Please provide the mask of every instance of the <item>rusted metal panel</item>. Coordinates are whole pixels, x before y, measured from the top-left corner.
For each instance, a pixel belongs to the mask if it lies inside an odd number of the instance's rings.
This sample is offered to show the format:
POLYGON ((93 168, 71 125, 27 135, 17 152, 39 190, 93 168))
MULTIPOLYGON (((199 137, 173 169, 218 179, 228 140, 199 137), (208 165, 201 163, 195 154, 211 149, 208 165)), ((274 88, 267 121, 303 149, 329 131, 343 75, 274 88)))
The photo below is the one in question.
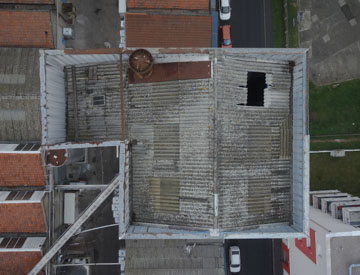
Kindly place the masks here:
POLYGON ((153 71, 152 75, 148 78, 140 79, 132 70, 128 70, 128 78, 129 84, 144 83, 160 82, 180 80, 199 79, 205 79, 211 77, 211 61, 202 61, 200 62, 178 62, 170 63, 154 64, 153 71))

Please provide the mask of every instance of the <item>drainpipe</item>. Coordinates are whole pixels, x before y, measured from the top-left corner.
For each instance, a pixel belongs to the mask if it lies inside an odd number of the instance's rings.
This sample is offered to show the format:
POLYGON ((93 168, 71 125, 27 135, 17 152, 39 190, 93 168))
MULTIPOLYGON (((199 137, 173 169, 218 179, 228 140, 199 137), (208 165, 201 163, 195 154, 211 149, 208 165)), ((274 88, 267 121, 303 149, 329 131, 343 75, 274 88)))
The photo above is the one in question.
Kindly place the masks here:
POLYGON ((360 264, 351 264, 349 267, 349 275, 352 275, 352 269, 358 267, 360 267, 360 264))

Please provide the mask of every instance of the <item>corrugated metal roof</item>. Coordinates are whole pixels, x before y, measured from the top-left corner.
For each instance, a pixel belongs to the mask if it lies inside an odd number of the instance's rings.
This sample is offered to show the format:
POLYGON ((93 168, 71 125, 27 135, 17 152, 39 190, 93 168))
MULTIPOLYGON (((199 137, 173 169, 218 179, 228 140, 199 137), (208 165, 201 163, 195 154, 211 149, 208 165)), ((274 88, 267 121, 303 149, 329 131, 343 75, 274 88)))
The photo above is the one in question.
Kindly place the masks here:
MULTIPOLYGON (((306 231, 306 211, 304 212, 307 183, 306 139, 308 125, 306 118, 306 92, 303 80, 303 54, 292 53, 281 55, 276 49, 264 54, 251 50, 207 50, 211 65, 211 78, 130 84, 124 72, 126 136, 132 141, 132 166, 131 191, 132 223, 138 225, 143 223, 172 225, 176 228, 201 228, 237 231, 266 224, 295 225, 285 230, 306 231), (248 72, 263 73, 265 78, 262 106, 249 106, 248 72), (219 216, 215 216, 214 195, 219 194, 219 216)), ((119 70, 116 63, 101 64, 85 64, 77 66, 76 71, 81 89, 80 93, 86 94, 87 85, 96 87, 111 97, 119 88, 119 70), (97 80, 89 79, 88 66, 104 66, 97 80)), ((107 127, 108 119, 113 123, 120 123, 120 101, 107 110, 98 116, 92 116, 87 105, 81 106, 78 111, 89 124, 82 130, 100 129, 93 133, 92 138, 101 139, 120 136, 121 128, 107 127)), ((162 50, 154 55, 155 62, 172 62, 182 54, 164 54, 162 50)), ((68 111, 68 122, 73 123, 73 114, 68 111)), ((70 93, 67 98, 69 104, 74 96, 70 93)), ((128 66, 124 64, 123 71, 127 72, 128 66)), ((267 231, 261 227, 258 232, 267 231)), ((196 53, 191 54, 196 60, 196 53)))
POLYGON ((40 90, 39 67, 39 50, 26 48, 0 48, 0 141, 22 142, 37 141, 41 141, 40 104, 40 90))
MULTIPOLYGON (((291 159, 281 159, 280 152, 280 145, 283 138, 280 134, 282 123, 290 116, 290 106, 291 75, 289 64, 280 62, 274 63, 260 61, 256 62, 238 57, 230 56, 218 56, 217 67, 215 75, 218 94, 217 110, 218 126, 218 170, 219 196, 219 227, 224 228, 232 228, 278 222, 288 222, 291 208, 290 202, 291 170, 291 159), (247 106, 247 75, 249 71, 266 73, 266 79, 268 86, 264 93, 266 108, 256 106, 247 106), (244 105, 236 105, 240 103, 244 105)), ((286 141, 291 145, 291 139, 286 141)))
POLYGON ((126 13, 126 43, 127 47, 147 47, 164 48, 175 47, 179 48, 184 47, 198 47, 202 48, 207 47, 211 47, 212 43, 212 16, 206 16, 174 15, 144 14, 140 13, 126 13))
POLYGON ((153 69, 151 76, 142 79, 137 76, 132 70, 128 70, 128 80, 130 84, 141 83, 162 82, 178 80, 194 79, 205 78, 211 78, 211 65, 210 61, 203 61, 201 62, 176 62, 170 63, 154 64, 153 69))
POLYGON ((140 0, 128 0, 127 3, 127 8, 130 9, 172 9, 195 10, 209 10, 209 0, 196 0, 198 1, 190 0, 146 0, 148 1, 140 0))

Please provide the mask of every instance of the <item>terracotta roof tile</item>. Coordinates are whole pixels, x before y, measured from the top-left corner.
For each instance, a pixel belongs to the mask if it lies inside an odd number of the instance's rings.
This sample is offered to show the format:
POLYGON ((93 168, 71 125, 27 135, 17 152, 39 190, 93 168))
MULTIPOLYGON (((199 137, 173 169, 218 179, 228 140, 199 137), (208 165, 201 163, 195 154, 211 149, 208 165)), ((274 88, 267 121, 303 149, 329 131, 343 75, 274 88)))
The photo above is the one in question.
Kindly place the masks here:
MULTIPOLYGON (((40 260, 42 256, 40 251, 35 251, 33 252, 0 252, 0 275, 23 275, 28 274, 31 270, 40 260)), ((38 274, 43 274, 42 272, 38 274)))
POLYGON ((209 8, 209 0, 128 0, 127 3, 127 7, 131 9, 132 8, 137 9, 135 8, 142 9, 173 9, 196 10, 208 10, 209 8))
POLYGON ((0 46, 5 47, 27 47, 50 48, 54 48, 50 14, 49 12, 27 11, 18 11, 0 10, 0 46))
POLYGON ((0 203, 0 232, 5 233, 46 233, 47 230, 43 208, 41 203, 0 203))
POLYGON ((19 4, 54 4, 54 0, 0 0, 0 3, 19 4))
POLYGON ((41 158, 41 154, 8 154, 4 153, 0 155, 0 186, 41 186, 45 185, 45 176, 41 158))
POLYGON ((154 47, 159 48, 180 47, 211 47, 212 43, 212 20, 211 16, 199 16, 177 15, 160 15, 154 14, 152 15, 140 13, 126 13, 126 42, 128 47, 154 47))

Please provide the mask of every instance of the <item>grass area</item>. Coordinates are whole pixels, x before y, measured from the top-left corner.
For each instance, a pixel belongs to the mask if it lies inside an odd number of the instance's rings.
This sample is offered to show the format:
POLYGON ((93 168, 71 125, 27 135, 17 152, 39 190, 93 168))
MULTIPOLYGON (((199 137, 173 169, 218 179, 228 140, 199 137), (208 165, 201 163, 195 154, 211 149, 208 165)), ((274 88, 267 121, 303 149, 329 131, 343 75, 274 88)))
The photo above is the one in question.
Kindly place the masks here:
POLYGON ((316 136, 321 135, 337 135, 360 134, 360 79, 340 83, 339 85, 317 86, 310 82, 309 112, 310 114, 310 135, 316 136))
POLYGON ((274 47, 279 48, 284 48, 285 46, 285 24, 284 20, 285 16, 284 5, 284 0, 273 0, 273 16, 274 36, 274 47))
POLYGON ((311 154, 310 159, 310 190, 324 190, 335 189, 352 194, 354 196, 360 196, 360 186, 359 182, 360 176, 360 152, 347 152, 345 158, 338 158, 330 157, 330 154, 325 153, 319 154, 311 154))
POLYGON ((287 1, 288 11, 288 17, 289 37, 289 48, 295 48, 299 47, 298 34, 298 29, 297 10, 297 1, 295 0, 285 0, 287 1))
POLYGON ((313 151, 327 150, 344 149, 360 149, 360 142, 345 142, 341 143, 333 142, 327 142, 325 143, 311 143, 310 148, 313 151))

